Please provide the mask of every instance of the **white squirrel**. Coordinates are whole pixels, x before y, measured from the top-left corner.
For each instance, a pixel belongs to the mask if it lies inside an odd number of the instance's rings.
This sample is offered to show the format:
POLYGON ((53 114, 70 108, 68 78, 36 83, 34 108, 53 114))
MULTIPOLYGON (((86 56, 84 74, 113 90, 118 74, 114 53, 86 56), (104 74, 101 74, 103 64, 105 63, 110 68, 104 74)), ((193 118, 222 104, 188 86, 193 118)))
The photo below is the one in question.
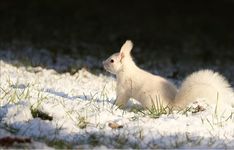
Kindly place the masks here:
POLYGON ((164 78, 150 73, 143 70, 136 66, 132 58, 130 53, 133 47, 133 43, 128 39, 121 48, 119 53, 112 54, 108 59, 106 59, 103 63, 104 68, 109 72, 116 75, 117 80, 116 93, 117 95, 115 103, 120 107, 124 108, 129 99, 132 98, 140 102, 144 108, 148 108, 149 109, 160 102, 160 105, 164 106, 170 106, 176 108, 184 108, 190 103, 194 101, 199 98, 205 98, 208 104, 215 104, 217 101, 217 95, 219 100, 220 101, 224 101, 231 104, 234 100, 234 93, 230 85, 224 77, 218 73, 211 70, 202 70, 195 72, 187 77, 182 83, 181 87, 177 90, 176 86, 168 80, 164 78))

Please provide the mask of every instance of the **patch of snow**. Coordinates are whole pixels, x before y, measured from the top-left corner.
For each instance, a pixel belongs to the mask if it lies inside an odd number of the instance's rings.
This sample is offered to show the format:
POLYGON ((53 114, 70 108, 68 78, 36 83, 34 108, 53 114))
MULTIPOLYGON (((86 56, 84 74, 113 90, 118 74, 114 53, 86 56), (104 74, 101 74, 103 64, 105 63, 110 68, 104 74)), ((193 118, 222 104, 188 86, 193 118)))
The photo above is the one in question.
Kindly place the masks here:
MULTIPOLYGON (((61 140, 69 143, 75 148, 234 148, 234 119, 231 114, 234 112, 231 108, 227 107, 229 111, 225 117, 215 115, 214 110, 212 106, 205 106, 206 110, 198 113, 184 112, 177 112, 167 115, 162 115, 156 119, 144 114, 140 112, 134 112, 130 109, 124 110, 119 109, 114 105, 115 95, 115 78, 100 74, 96 75, 92 74, 83 68, 73 75, 66 73, 57 73, 51 69, 44 69, 40 67, 25 67, 23 66, 17 67, 0 60, 0 73, 1 77, 0 88, 0 118, 1 122, 0 137, 4 134, 13 134, 4 129, 4 126, 10 127, 16 131, 15 135, 30 137, 36 140, 43 139, 46 141, 61 140), (32 109, 45 113, 53 118, 51 121, 40 117, 33 118, 32 114, 32 109), (123 128, 117 129, 111 129, 108 125, 111 121, 123 126, 123 128)), ((133 101, 129 103, 129 107, 138 104, 133 101)), ((41 145, 35 148, 41 148, 41 145)))

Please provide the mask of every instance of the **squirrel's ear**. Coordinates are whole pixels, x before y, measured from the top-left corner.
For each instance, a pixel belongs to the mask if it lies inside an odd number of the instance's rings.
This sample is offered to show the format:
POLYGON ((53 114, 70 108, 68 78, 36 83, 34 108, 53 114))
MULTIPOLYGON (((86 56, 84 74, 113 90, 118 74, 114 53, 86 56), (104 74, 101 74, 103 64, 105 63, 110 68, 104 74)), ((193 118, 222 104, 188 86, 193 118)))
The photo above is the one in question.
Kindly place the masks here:
POLYGON ((120 54, 121 53, 125 55, 129 55, 133 47, 133 44, 131 40, 127 40, 122 46, 120 50, 120 54))
POLYGON ((119 54, 119 59, 122 64, 122 61, 125 56, 125 54, 121 52, 119 54))

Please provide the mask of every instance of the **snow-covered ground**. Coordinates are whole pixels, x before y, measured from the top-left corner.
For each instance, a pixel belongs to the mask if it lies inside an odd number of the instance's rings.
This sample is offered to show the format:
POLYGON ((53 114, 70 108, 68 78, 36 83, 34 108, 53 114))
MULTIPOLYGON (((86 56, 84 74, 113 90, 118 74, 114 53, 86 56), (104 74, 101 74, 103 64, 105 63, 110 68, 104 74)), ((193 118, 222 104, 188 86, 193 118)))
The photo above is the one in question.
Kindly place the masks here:
POLYGON ((174 111, 168 114, 163 114, 158 118, 148 111, 140 110, 136 102, 133 101, 129 103, 129 108, 125 110, 119 109, 113 104, 115 99, 115 78, 101 74, 95 75, 89 72, 85 69, 81 69, 72 75, 69 73, 58 73, 52 69, 47 69, 39 67, 21 66, 16 66, 0 59, 0 139, 7 136, 27 137, 33 140, 25 145, 25 147, 36 148, 62 147, 71 148, 234 148, 234 117, 232 108, 227 107, 227 112, 224 117, 217 115, 213 107, 204 105, 205 110, 195 113, 191 110, 174 111), (118 128, 111 127, 116 124, 118 128))

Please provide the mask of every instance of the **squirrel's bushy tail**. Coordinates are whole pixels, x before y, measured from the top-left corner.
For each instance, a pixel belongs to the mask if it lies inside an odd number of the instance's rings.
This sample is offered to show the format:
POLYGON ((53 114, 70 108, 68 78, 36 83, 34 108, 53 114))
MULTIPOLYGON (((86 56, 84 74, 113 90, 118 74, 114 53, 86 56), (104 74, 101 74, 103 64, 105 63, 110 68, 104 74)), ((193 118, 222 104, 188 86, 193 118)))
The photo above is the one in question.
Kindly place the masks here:
POLYGON ((213 104, 217 103, 217 101, 224 103, 230 104, 230 105, 234 103, 234 94, 233 90, 228 82, 223 76, 218 73, 211 70, 201 70, 190 75, 186 78, 179 89, 174 101, 176 105, 180 107, 184 107, 190 103, 198 99, 203 99, 209 104, 213 104))

